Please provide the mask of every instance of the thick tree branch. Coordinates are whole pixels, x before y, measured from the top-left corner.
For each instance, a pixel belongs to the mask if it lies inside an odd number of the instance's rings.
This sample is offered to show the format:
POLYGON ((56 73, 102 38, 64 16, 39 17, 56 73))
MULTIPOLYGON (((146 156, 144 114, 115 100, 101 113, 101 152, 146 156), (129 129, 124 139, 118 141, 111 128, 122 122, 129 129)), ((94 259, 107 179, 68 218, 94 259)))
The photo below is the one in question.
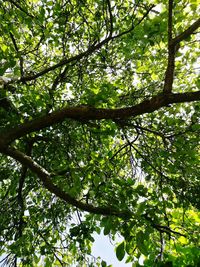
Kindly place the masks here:
POLYGON ((172 29, 173 7, 173 0, 169 0, 168 9, 168 62, 166 71, 165 75, 165 79, 163 92, 166 93, 171 93, 172 91, 173 80, 174 76, 175 60, 175 46, 173 45, 171 45, 172 35, 172 29))
POLYGON ((171 94, 166 95, 162 94, 155 96, 148 100, 146 100, 134 106, 130 107, 115 109, 105 109, 92 107, 88 106, 66 107, 62 109, 53 112, 39 118, 37 118, 10 129, 6 129, 6 131, 0 135, 0 143, 0 147, 11 142, 32 132, 40 131, 45 128, 64 121, 66 119, 72 119, 80 121, 110 119, 114 120, 119 119, 123 119, 131 117, 135 117, 147 113, 151 113, 157 110, 170 104, 196 101, 200 101, 200 90, 195 92, 171 94), (1 143, 2 139, 2 145, 1 143))
POLYGON ((106 0, 107 2, 109 15, 110 21, 110 36, 112 36, 113 32, 113 18, 111 5, 110 0, 106 0))
POLYGON ((58 186, 54 185, 51 179, 51 175, 47 171, 34 161, 33 162, 32 158, 13 148, 5 148, 7 149, 0 150, 0 152, 1 152, 11 157, 30 169, 33 173, 37 174, 37 175, 43 183, 44 187, 50 192, 54 194, 58 197, 63 200, 67 203, 84 211, 90 212, 91 213, 105 215, 114 215, 120 217, 130 217, 131 213, 128 211, 120 211, 115 208, 111 206, 107 207, 95 207, 89 204, 84 203, 80 201, 79 201, 72 197, 67 193, 61 190, 58 186))
POLYGON ((172 31, 173 15, 173 0, 169 0, 168 5, 168 45, 169 45, 172 39, 172 31))
POLYGON ((172 38, 172 31, 173 5, 173 0, 169 0, 168 9, 168 62, 166 71, 165 75, 165 79, 163 91, 166 95, 172 92, 173 81, 174 77, 175 61, 175 55, 178 49, 180 42, 184 40, 190 36, 196 29, 200 27, 200 18, 196 21, 187 29, 182 33, 174 38, 172 38))

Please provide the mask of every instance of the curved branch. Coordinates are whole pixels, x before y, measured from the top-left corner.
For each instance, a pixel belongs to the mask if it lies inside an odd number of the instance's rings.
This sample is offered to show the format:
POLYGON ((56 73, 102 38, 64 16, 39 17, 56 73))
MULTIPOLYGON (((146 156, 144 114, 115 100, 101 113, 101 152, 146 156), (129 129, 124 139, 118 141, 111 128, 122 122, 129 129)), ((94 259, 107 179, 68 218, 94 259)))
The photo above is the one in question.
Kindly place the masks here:
POLYGON ((10 129, 6 129, 6 131, 0 135, 0 144, 1 147, 7 143, 7 144, 32 132, 40 131, 45 128, 64 121, 66 118, 81 121, 109 119, 113 120, 126 119, 124 118, 135 117, 147 113, 151 113, 163 107, 169 106, 170 104, 187 102, 198 101, 200 100, 200 91, 195 91, 197 92, 192 92, 172 94, 160 94, 131 107, 112 109, 94 108, 96 107, 86 106, 66 107, 62 109, 53 112, 41 117, 14 127, 10 129), (2 145, 1 143, 2 139, 2 145))
POLYGON ((25 82, 37 79, 38 78, 51 71, 68 64, 74 61, 81 60, 82 58, 91 54, 95 51, 99 49, 105 44, 109 42, 112 38, 110 35, 109 37, 108 37, 99 43, 95 45, 90 46, 87 50, 77 55, 70 58, 65 58, 58 63, 41 71, 41 72, 36 73, 36 74, 24 77, 23 77, 17 81, 19 82, 25 82))
POLYGON ((27 166, 33 173, 37 174, 37 175, 42 182, 45 188, 50 192, 54 194, 59 198, 63 200, 67 203, 84 211, 86 211, 95 214, 108 215, 106 216, 113 215, 114 215, 118 217, 129 217, 131 216, 131 212, 127 211, 121 211, 116 209, 111 206, 107 207, 96 207, 92 205, 84 203, 75 199, 66 192, 62 191, 61 189, 52 182, 50 173, 47 172, 47 171, 34 161, 33 162, 32 158, 26 155, 20 151, 16 149, 12 148, 7 148, 2 151, 4 154, 9 156, 16 160, 25 166, 27 166))
MULTIPOLYGON (((70 58, 65 58, 58 63, 39 72, 33 75, 26 76, 22 77, 17 81, 19 82, 25 82, 37 79, 38 78, 51 71, 68 64, 72 62, 80 60, 85 57, 90 55, 94 52, 99 49, 110 41, 121 37, 124 35, 129 33, 134 30, 137 26, 141 24, 141 23, 148 15, 154 6, 153 4, 146 12, 136 25, 134 25, 125 31, 122 32, 114 36, 112 36, 112 32, 111 31, 110 34, 109 36, 97 44, 94 44, 90 46, 87 50, 81 53, 70 58)), ((112 31, 112 27, 111 25, 111 30, 112 31)))

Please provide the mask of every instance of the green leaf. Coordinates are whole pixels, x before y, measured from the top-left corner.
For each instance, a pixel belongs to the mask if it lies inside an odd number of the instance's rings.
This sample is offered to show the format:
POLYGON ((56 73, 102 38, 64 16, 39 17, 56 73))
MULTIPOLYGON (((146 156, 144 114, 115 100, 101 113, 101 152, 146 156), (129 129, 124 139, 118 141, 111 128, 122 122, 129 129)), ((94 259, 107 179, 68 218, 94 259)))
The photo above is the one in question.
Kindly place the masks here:
POLYGON ((124 241, 118 245, 116 249, 116 255, 119 261, 122 261, 123 257, 124 259, 125 253, 125 242, 124 241))
POLYGON ((2 44, 1 47, 2 51, 5 52, 7 52, 5 51, 9 48, 4 44, 2 44))
POLYGON ((107 263, 105 261, 101 261, 101 267, 107 267, 107 263))
POLYGON ((139 231, 136 235, 136 244, 141 253, 145 255, 149 255, 148 254, 147 248, 144 242, 147 237, 142 231, 139 231))
POLYGON ((45 265, 43 266, 47 267, 51 267, 52 265, 52 263, 49 258, 46 258, 45 261, 45 265))

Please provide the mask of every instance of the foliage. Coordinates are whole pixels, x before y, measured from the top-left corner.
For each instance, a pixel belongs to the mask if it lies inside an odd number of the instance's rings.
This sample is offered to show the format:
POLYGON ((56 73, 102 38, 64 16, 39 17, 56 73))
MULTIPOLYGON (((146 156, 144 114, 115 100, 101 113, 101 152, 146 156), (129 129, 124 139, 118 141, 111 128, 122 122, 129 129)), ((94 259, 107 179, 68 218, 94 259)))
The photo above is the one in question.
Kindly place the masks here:
POLYGON ((93 234, 102 232, 114 241, 118 233, 122 238, 122 242, 116 245, 116 255, 119 260, 125 258, 135 266, 196 266, 200 263, 200 212, 199 118, 200 112, 200 84, 198 59, 200 47, 198 29, 200 25, 198 0, 143 1, 77 0, 37 0, 23 1, 10 0, 1 2, 0 9, 0 152, 0 199, 0 254, 3 258, 0 263, 5 266, 108 266, 104 260, 94 258, 91 254, 91 246, 94 241, 93 234))

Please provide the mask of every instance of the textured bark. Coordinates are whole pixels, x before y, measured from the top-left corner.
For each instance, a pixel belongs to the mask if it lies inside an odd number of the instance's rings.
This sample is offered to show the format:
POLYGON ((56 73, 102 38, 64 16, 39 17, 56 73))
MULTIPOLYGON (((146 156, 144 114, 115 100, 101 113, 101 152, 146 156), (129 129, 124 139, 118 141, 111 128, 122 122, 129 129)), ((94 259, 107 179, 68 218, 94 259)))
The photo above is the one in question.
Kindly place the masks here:
POLYGON ((96 108, 88 106, 66 107, 57 111, 55 111, 49 114, 25 123, 10 129, 8 129, 0 135, 1 140, 3 138, 7 144, 11 143, 11 142, 32 132, 40 131, 45 128, 64 121, 66 119, 72 119, 80 121, 111 119, 113 120, 131 118, 147 113, 151 113, 163 107, 176 103, 191 102, 200 100, 200 90, 195 92, 182 93, 174 94, 161 94, 144 101, 134 106, 130 107, 114 109, 108 109, 96 108))
POLYGON ((168 9, 168 60, 167 67, 165 75, 165 79, 163 91, 165 93, 171 93, 172 91, 173 79, 174 75, 175 61, 175 53, 176 53, 174 44, 171 44, 172 36, 172 32, 173 24, 172 26, 173 18, 173 0, 169 0, 168 9))

